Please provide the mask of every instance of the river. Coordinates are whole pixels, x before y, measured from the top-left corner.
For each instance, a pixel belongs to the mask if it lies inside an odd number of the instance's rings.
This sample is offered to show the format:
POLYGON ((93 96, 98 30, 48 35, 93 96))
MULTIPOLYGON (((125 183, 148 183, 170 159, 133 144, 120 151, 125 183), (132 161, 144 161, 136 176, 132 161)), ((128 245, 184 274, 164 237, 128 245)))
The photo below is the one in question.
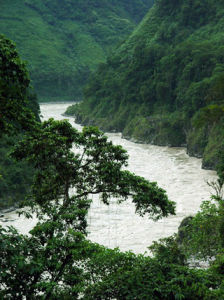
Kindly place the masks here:
MULTIPOLYGON (((119 205, 114 202, 109 206, 104 205, 95 197, 88 216, 88 223, 89 239, 112 248, 117 247, 124 251, 131 250, 136 253, 144 253, 149 245, 155 240, 168 236, 176 232, 181 220, 186 216, 195 214, 203 200, 209 200, 211 193, 211 189, 207 184, 208 181, 214 181, 216 178, 216 172, 201 169, 201 160, 187 155, 185 148, 176 148, 162 147, 145 144, 139 144, 123 139, 119 133, 107 133, 109 138, 113 143, 122 145, 129 153, 129 170, 151 181, 156 181, 160 187, 164 188, 167 192, 169 199, 177 203, 176 215, 165 218, 156 222, 150 220, 146 217, 140 217, 135 214, 134 206, 130 202, 126 202, 119 205)), ((56 104, 41 104, 41 109, 42 119, 45 120, 52 117, 58 120, 65 118, 69 120, 74 127, 81 131, 81 126, 75 123, 73 118, 62 116, 69 104, 67 103, 58 103, 56 104)), ((22 233, 27 233, 34 225, 37 219, 27 220, 22 217, 18 217, 16 212, 5 214, 5 218, 0 218, 0 224, 6 225, 12 225, 19 229, 22 233)))

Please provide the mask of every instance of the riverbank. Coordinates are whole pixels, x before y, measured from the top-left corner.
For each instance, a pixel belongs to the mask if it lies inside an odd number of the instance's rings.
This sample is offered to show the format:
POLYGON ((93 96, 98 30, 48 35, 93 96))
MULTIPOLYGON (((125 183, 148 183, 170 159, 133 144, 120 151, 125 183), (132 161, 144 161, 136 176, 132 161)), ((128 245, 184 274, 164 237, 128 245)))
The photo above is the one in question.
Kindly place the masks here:
POLYGON ((74 118, 75 122, 83 126, 98 126, 102 131, 111 133, 118 132, 122 132, 122 137, 130 141, 137 143, 168 147, 184 147, 189 156, 202 159, 202 168, 206 170, 215 170, 219 162, 218 159, 219 155, 218 155, 224 136, 224 125, 217 124, 211 129, 206 131, 206 128, 195 130, 192 128, 184 129, 183 122, 176 122, 170 121, 168 117, 164 118, 164 119, 160 116, 141 119, 136 118, 131 121, 129 120, 126 126, 118 129, 112 125, 112 118, 108 120, 102 118, 98 119, 89 118, 79 111, 79 109, 74 103, 71 107, 70 105, 64 114, 64 116, 69 116, 74 118))

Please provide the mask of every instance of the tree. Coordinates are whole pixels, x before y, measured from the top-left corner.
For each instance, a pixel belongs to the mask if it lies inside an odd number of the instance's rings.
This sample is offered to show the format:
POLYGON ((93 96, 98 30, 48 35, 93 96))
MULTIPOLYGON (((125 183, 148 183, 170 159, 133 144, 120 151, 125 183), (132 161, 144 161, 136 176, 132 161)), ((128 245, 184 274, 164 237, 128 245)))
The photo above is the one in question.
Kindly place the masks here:
POLYGON ((187 258, 192 258, 202 260, 209 262, 213 261, 215 256, 223 252, 224 246, 224 218, 223 187, 223 183, 222 178, 218 178, 218 180, 214 182, 208 184, 213 188, 214 192, 211 197, 210 201, 203 201, 201 205, 199 210, 194 217, 189 217, 185 219, 185 223, 183 220, 183 225, 179 228, 178 237, 178 241, 187 258))
POLYGON ((30 185, 30 179, 32 172, 32 167, 20 162, 18 163, 9 158, 8 154, 13 146, 21 137, 24 131, 31 130, 35 127, 35 123, 39 120, 39 107, 37 99, 30 86, 30 82, 25 63, 21 61, 14 44, 8 39, 2 35, 0 35, 0 209, 8 207, 17 204, 28 190, 30 185))
MULTIPOLYGON (((28 98, 30 81, 26 66, 24 62, 22 62, 17 52, 15 45, 8 39, 2 35, 0 35, 0 136, 5 133, 10 134, 15 131, 19 131, 22 129, 26 129, 32 128, 35 121, 35 119, 31 111, 28 107, 29 103, 28 98)), ((34 100, 30 105, 36 105, 35 111, 39 112, 39 106, 37 106, 34 100)))
POLYGON ((152 257, 143 255, 135 255, 130 252, 122 253, 117 249, 113 250, 100 247, 95 251, 90 260, 85 266, 85 268, 90 276, 88 284, 86 286, 84 300, 91 300, 96 299, 103 300, 108 299, 126 300, 130 300, 134 299, 139 300, 154 299, 152 300, 169 299, 202 299, 222 299, 221 292, 216 297, 216 292, 220 291, 216 288, 221 284, 217 281, 215 276, 211 276, 207 270, 199 270, 190 268, 183 264, 182 258, 183 254, 180 255, 180 251, 176 250, 175 241, 171 238, 167 239, 153 245, 156 256, 152 257), (174 257, 176 254, 176 261, 174 257))
POLYGON ((151 248, 155 258, 143 255, 136 255, 130 252, 123 253, 116 249, 112 250, 88 241, 87 236, 87 223, 86 218, 91 202, 91 194, 99 194, 104 204, 109 204, 111 196, 120 203, 130 197, 136 206, 136 212, 142 215, 146 214, 155 219, 174 213, 174 203, 168 200, 165 191, 159 188, 156 183, 151 183, 142 178, 131 173, 124 169, 127 164, 127 152, 120 146, 115 146, 96 128, 92 127, 84 128, 82 132, 78 132, 66 121, 55 121, 51 119, 41 124, 37 124, 36 131, 29 132, 14 150, 13 155, 18 160, 25 159, 34 164, 36 171, 32 193, 23 204, 25 208, 23 213, 28 217, 32 217, 32 213, 36 213, 38 217, 38 223, 30 232, 29 236, 19 234, 12 226, 7 229, 0 227, 0 299, 83 299, 87 300, 102 299, 218 299, 223 296, 223 277, 222 273, 223 257, 222 255, 211 270, 200 270, 188 268, 185 257, 174 236, 155 243, 151 248))
POLYGON ((17 160, 26 159, 34 165, 36 172, 31 196, 22 204, 27 209, 23 210, 27 217, 31 217, 33 213, 37 213, 38 223, 31 231, 29 236, 20 235, 12 227, 7 230, 1 228, 0 264, 1 268, 0 280, 2 287, 1 296, 10 299, 21 299, 25 296, 29 299, 62 299, 68 297, 75 299, 85 291, 89 276, 84 266, 96 249, 95 245, 86 240, 87 230, 87 223, 86 218, 90 204, 90 195, 99 194, 104 204, 109 204, 111 197, 116 198, 119 204, 130 196, 136 207, 136 212, 140 215, 148 214, 152 218, 157 219, 174 213, 175 206, 173 202, 169 201, 164 190, 158 187, 156 183, 150 182, 123 169, 127 164, 128 157, 126 151, 120 146, 113 145, 102 132, 93 127, 84 128, 82 132, 78 132, 66 121, 56 121, 52 119, 37 125, 36 130, 29 133, 18 145, 13 154, 17 160))

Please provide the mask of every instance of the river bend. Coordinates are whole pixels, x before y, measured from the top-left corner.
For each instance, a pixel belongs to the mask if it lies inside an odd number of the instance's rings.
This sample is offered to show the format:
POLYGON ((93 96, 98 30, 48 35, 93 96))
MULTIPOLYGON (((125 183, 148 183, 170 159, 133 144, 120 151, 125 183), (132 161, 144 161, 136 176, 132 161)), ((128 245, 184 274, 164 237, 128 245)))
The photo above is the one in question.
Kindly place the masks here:
MULTIPOLYGON (((154 222, 145 217, 142 218, 135 214, 134 206, 128 202, 117 205, 115 202, 108 206, 103 205, 97 198, 93 199, 93 203, 88 216, 89 225, 88 229, 89 233, 89 239, 112 248, 117 247, 124 251, 131 250, 137 253, 144 253, 152 242, 160 238, 168 236, 176 232, 181 221, 185 216, 192 215, 198 210, 202 201, 210 198, 211 190, 206 182, 216 180, 216 172, 201 169, 201 160, 196 158, 189 157, 184 148, 176 148, 162 147, 145 144, 138 144, 121 138, 121 134, 115 133, 107 133, 108 137, 116 144, 122 145, 129 152, 129 170, 149 180, 158 182, 158 185, 166 190, 169 198, 177 203, 176 215, 154 222)), ((58 103, 56 104, 41 104, 41 113, 44 120, 52 117, 58 120, 65 118, 69 120, 74 127, 80 130, 81 126, 75 123, 73 118, 61 116, 64 112, 69 104, 65 103, 58 103)), ((28 220, 17 216, 15 212, 5 214, 5 218, 0 218, 0 224, 7 225, 12 225, 19 229, 22 233, 27 233, 35 223, 36 219, 28 220)))

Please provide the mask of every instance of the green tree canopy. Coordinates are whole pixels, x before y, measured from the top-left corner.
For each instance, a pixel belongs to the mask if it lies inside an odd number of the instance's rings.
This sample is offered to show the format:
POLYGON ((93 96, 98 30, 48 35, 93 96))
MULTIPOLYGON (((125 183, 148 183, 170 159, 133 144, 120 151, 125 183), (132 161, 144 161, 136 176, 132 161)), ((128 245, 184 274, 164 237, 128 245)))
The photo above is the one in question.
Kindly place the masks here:
POLYGON ((85 128, 80 132, 73 128, 68 121, 55 121, 51 119, 37 126, 36 130, 28 134, 19 144, 14 151, 14 155, 18 160, 25 159, 33 163, 36 170, 32 193, 24 204, 27 217, 31 216, 30 212, 36 212, 39 221, 31 231, 29 237, 18 234, 14 229, 5 230, 1 228, 1 248, 0 263, 2 270, 0 277, 2 284, 2 295, 9 295, 14 299, 21 299, 24 295, 30 299, 38 299, 39 295, 44 294, 44 299, 59 299, 63 294, 74 298, 84 291, 88 277, 83 266, 90 258, 96 247, 86 240, 87 230, 87 223, 86 218, 91 201, 91 194, 99 194, 104 204, 109 204, 111 197, 116 198, 119 204, 130 197, 135 205, 137 213, 141 215, 146 214, 155 219, 175 213, 175 204, 167 198, 165 191, 157 186, 155 182, 150 182, 123 169, 127 164, 128 157, 126 151, 120 146, 113 145, 102 132, 93 127, 85 128), (31 211, 27 211, 27 207, 31 207, 31 211))
MULTIPOLYGON (((4 133, 9 133, 16 130, 28 129, 34 121, 33 116, 28 106, 28 97, 30 80, 28 74, 25 63, 21 61, 16 49, 15 45, 8 39, 2 35, 0 35, 0 136, 4 133)), ((34 108, 38 111, 38 107, 34 108)))
MULTIPOLYGON (((175 238, 168 238, 154 244, 151 248, 155 257, 134 254, 130 252, 123 253, 116 249, 108 249, 87 240, 87 216, 91 203, 91 194, 99 194, 104 204, 109 204, 111 198, 115 198, 120 203, 130 198, 136 206, 136 212, 142 215, 148 215, 155 219, 174 213, 175 206, 173 202, 169 201, 164 190, 158 187, 156 183, 150 182, 126 170, 128 156, 125 150, 120 146, 113 145, 104 134, 94 127, 85 127, 81 133, 73 128, 68 121, 56 121, 52 119, 36 125, 36 131, 28 132, 12 153, 17 160, 25 159, 33 163, 36 170, 33 187, 30 197, 23 203, 24 209, 23 213, 30 218, 34 212, 38 218, 38 222, 28 236, 20 234, 12 227, 5 229, 0 226, 0 280, 1 286, 0 297, 5 299, 80 299, 91 300, 96 299, 131 299, 221 299, 223 295, 223 255, 219 256, 212 268, 208 270, 200 270, 189 268, 186 263, 186 257, 175 238)), ((223 227, 223 222, 219 222, 219 233, 223 227)), ((206 243, 204 239, 200 242, 206 243)))
POLYGON ((21 61, 15 46, 11 41, 2 35, 0 35, 0 171, 1 177, 0 184, 0 209, 7 207, 19 202, 24 196, 29 188, 30 180, 32 177, 32 167, 23 162, 16 163, 13 159, 8 156, 11 149, 20 138, 24 131, 33 129, 36 121, 39 121, 39 107, 36 96, 33 92, 30 86, 30 82, 25 63, 21 61))

